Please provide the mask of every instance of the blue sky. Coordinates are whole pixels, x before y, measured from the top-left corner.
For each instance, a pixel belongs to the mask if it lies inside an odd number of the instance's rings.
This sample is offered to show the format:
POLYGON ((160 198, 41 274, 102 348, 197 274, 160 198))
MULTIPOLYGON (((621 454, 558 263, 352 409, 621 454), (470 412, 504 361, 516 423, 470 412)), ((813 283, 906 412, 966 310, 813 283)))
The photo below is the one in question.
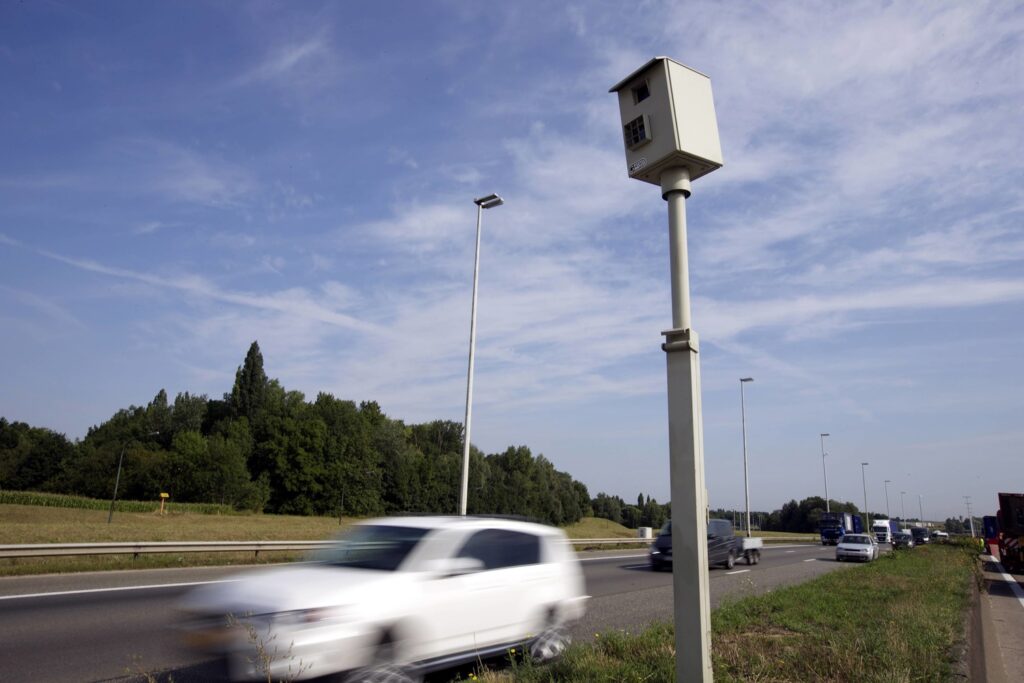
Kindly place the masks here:
POLYGON ((885 509, 883 479, 890 479, 890 511, 917 515, 919 494, 928 518, 964 513, 964 495, 980 514, 994 510, 996 490, 1023 490, 1024 324, 1024 84, 1021 73, 1024 13, 1018 3, 469 3, 22 3, 0 4, 0 415, 79 436, 123 406, 147 403, 157 391, 223 394, 252 339, 260 342, 268 373, 290 389, 379 402, 387 414, 407 421, 462 420, 477 196, 498 191, 508 203, 486 214, 482 253, 473 442, 487 453, 524 443, 597 491, 668 499, 667 428, 662 331, 670 326, 666 209, 656 187, 627 179, 612 86, 654 55, 668 55, 711 76, 726 166, 696 183, 688 204, 694 326, 701 335, 707 483, 712 507, 743 506, 738 377, 754 376, 746 390, 752 507, 764 510, 823 491, 819 432, 827 432, 829 494, 862 503, 861 462, 866 460, 869 508, 885 509))

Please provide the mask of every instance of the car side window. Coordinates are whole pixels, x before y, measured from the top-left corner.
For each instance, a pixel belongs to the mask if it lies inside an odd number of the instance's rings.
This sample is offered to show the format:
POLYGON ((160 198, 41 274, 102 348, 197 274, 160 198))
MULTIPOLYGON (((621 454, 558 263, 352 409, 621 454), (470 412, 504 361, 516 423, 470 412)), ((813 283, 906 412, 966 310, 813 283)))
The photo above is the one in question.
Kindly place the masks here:
POLYGON ((721 537, 728 537, 730 534, 730 526, 728 522, 723 520, 710 520, 708 526, 710 534, 721 537))
POLYGON ((476 559, 482 562, 485 570, 491 570, 524 565, 536 564, 540 563, 540 540, 536 535, 500 529, 486 529, 475 533, 466 541, 456 557, 476 559))

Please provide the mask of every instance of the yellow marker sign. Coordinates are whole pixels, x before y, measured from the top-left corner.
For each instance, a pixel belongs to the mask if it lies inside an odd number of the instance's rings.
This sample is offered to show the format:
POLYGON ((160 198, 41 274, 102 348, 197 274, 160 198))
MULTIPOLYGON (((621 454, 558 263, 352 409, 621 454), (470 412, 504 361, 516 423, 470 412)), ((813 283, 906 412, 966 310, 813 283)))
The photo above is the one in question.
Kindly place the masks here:
POLYGON ((167 493, 160 493, 160 497, 163 499, 169 498, 169 494, 167 493))

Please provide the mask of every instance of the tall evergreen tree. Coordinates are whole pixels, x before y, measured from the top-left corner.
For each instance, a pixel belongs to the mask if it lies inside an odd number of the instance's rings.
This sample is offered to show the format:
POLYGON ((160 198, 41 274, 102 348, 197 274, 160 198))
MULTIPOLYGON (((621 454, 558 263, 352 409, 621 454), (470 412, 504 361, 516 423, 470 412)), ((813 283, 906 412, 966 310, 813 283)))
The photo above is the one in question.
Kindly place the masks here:
POLYGON ((230 395, 224 397, 230 404, 234 417, 247 417, 251 424, 265 404, 268 384, 268 379, 263 366, 263 358, 257 341, 253 341, 247 353, 243 365, 237 368, 235 382, 230 395))

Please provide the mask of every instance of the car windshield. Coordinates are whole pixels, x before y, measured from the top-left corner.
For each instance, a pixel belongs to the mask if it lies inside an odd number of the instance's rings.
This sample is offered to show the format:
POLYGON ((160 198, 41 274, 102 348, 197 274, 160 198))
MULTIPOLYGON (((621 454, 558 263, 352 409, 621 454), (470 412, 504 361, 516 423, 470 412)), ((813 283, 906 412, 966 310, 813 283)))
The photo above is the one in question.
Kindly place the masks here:
POLYGON ((671 534, 671 521, 666 521, 659 533, 663 535, 667 535, 671 534))
POLYGON ((855 544, 859 545, 864 544, 870 545, 870 541, 868 537, 859 535, 846 535, 843 540, 843 544, 855 544))
POLYGON ((317 554, 316 560, 334 566, 386 571, 395 571, 430 529, 381 525, 364 525, 354 527, 352 531, 340 538, 336 544, 317 554))

